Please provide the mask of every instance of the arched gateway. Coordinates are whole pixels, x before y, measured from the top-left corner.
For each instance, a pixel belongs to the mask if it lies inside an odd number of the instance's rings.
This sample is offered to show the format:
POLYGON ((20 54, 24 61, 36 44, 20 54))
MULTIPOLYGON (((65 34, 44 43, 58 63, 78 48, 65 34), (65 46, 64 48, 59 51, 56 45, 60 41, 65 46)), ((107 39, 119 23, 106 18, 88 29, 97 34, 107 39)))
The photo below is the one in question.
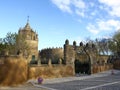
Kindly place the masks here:
POLYGON ((80 73, 91 74, 92 73, 91 69, 92 69, 93 60, 92 62, 93 58, 92 54, 96 55, 94 54, 95 52, 95 47, 92 46, 94 45, 87 45, 89 44, 83 45, 82 41, 79 46, 77 46, 75 41, 74 40, 73 45, 69 45, 69 41, 67 40, 65 41, 64 50, 64 59, 67 65, 69 64, 73 66, 74 70, 74 75, 76 73, 80 73))

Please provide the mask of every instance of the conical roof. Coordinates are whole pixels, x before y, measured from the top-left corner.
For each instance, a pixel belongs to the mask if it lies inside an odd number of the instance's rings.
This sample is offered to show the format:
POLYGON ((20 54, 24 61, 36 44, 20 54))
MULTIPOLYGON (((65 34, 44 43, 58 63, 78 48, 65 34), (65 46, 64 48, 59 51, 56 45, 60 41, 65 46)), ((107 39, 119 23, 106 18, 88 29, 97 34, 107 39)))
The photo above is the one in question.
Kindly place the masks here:
POLYGON ((31 30, 31 28, 29 22, 27 22, 24 28, 24 30, 31 30))
POLYGON ((29 22, 29 15, 27 21, 27 22, 24 28, 24 30, 31 30, 31 28, 29 22))

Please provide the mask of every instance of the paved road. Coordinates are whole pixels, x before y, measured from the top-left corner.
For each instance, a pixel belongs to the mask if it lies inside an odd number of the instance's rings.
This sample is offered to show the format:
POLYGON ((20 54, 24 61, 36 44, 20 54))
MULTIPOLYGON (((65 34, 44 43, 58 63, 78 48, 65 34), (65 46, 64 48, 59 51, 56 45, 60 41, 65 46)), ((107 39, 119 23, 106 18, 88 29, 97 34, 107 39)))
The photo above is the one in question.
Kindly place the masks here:
POLYGON ((26 84, 15 87, 0 87, 0 90, 46 90, 48 89, 36 87, 34 86, 30 83, 26 83, 26 84))
POLYGON ((52 89, 57 90, 120 90, 120 73, 117 73, 119 74, 105 76, 103 77, 98 77, 85 79, 81 80, 77 80, 66 82, 57 83, 55 84, 56 83, 52 84, 45 84, 42 86, 50 88, 52 90, 52 89))

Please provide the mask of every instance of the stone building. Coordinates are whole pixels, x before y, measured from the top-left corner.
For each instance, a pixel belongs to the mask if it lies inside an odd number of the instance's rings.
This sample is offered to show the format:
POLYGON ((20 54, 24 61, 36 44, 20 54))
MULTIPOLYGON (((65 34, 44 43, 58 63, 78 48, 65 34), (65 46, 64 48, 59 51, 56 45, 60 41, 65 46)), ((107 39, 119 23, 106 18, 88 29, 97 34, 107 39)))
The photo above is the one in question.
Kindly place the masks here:
POLYGON ((30 49, 29 53, 30 52, 29 60, 31 60, 31 58, 37 59, 38 55, 38 35, 31 27, 29 23, 29 21, 28 19, 26 25, 22 28, 19 29, 18 34, 19 35, 23 37, 24 37, 25 40, 27 45, 29 46, 29 51, 30 49))

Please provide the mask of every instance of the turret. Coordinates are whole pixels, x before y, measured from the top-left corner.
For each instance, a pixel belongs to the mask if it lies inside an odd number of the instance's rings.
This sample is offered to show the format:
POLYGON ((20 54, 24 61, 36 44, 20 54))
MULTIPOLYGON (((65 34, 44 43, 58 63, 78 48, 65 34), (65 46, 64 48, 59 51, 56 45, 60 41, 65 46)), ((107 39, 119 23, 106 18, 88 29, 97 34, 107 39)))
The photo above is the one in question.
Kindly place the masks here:
POLYGON ((73 46, 76 46, 76 41, 74 41, 73 44, 73 46))
POLYGON ((83 46, 83 42, 80 42, 80 46, 83 46))
POLYGON ((69 45, 69 41, 68 38, 65 42, 66 45, 69 45))

